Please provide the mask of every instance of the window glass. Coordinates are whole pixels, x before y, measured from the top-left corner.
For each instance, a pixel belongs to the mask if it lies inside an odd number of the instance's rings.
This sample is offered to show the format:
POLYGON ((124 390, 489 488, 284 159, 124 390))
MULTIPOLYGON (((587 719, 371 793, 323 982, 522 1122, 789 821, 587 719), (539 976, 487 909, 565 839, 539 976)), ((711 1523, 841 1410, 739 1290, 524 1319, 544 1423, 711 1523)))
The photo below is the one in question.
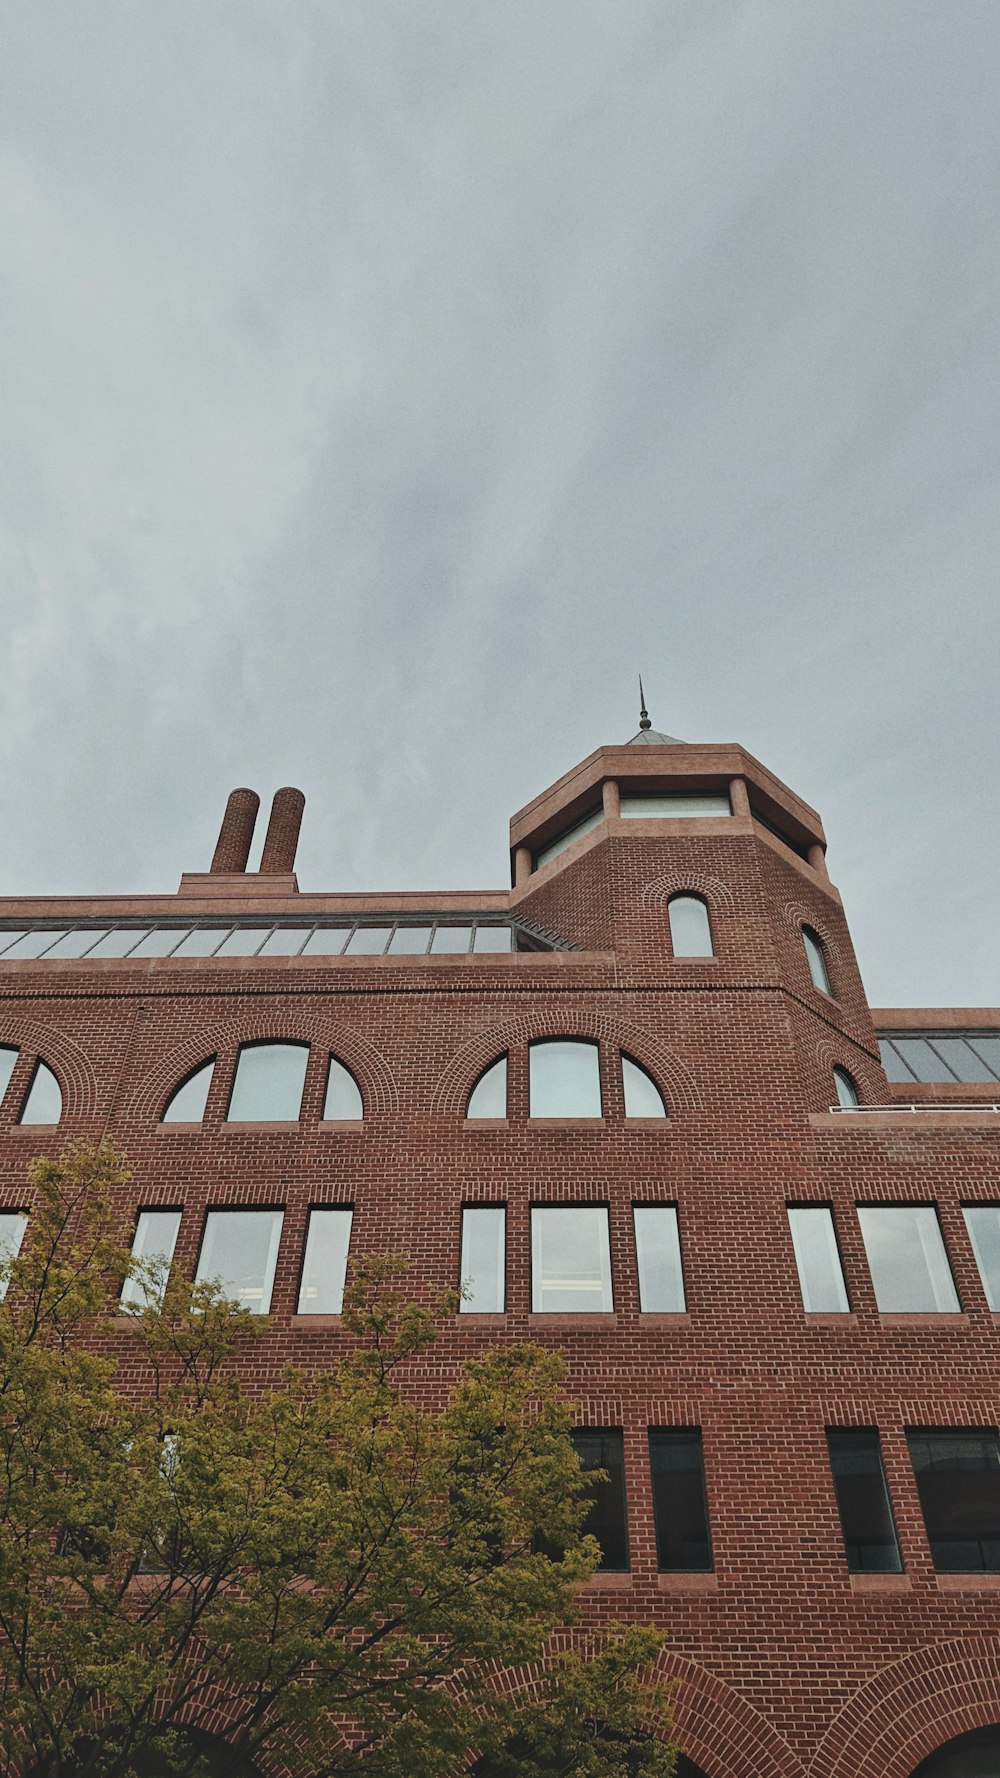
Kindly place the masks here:
POLYGON ((493 1064, 482 1074, 474 1087, 469 1100, 466 1115, 469 1119, 481 1118, 502 1119, 507 1116, 507 1059, 506 1054, 493 1064))
POLYGON ((27 932, 8 947, 4 954, 4 961, 18 959, 30 959, 38 957, 55 943, 66 936, 66 929, 36 929, 27 932))
POLYGON ((963 1213, 988 1304, 992 1312, 1000 1311, 1000 1205, 992 1204, 964 1205, 963 1213))
POLYGON ((598 1571, 627 1571, 629 1566, 624 1468, 623 1433, 618 1430, 588 1430, 573 1430, 571 1438, 583 1470, 604 1470, 605 1478, 591 1484, 591 1505, 581 1529, 583 1533, 593 1535, 601 1546, 602 1556, 598 1571))
POLYGON ((537 1207, 532 1209, 532 1307, 534 1312, 609 1312, 613 1309, 608 1212, 605 1206, 577 1206, 573 1207, 537 1207))
POLYGON ((140 957, 161 957, 169 955, 188 934, 186 930, 171 927, 155 929, 143 935, 135 946, 131 954, 140 957))
POLYGON ((896 1051, 893 1045, 881 1037, 878 1041, 882 1065, 887 1078, 891 1082, 898 1082, 909 1083, 914 1077, 912 1072, 906 1065, 896 1051))
POLYGON ((310 1211, 297 1314, 340 1314, 342 1309, 353 1212, 351 1208, 323 1208, 310 1211))
POLYGON ((908 1431, 907 1438, 934 1567, 943 1572, 1000 1572, 1000 1443, 994 1430, 979 1431, 956 1430, 908 1431))
POLYGON ((299 1117, 309 1051, 305 1045, 283 1043, 244 1046, 240 1051, 228 1113, 228 1121, 296 1121, 299 1117))
POLYGON ((146 929, 123 927, 110 932, 96 944, 90 953, 91 957, 124 957, 146 936, 146 929))
POLYGON ((51 1069, 40 1060, 36 1066, 19 1121, 23 1125, 56 1125, 62 1116, 62 1096, 59 1084, 51 1069))
POLYGON ((24 929, 5 929, 0 931, 0 956, 5 955, 7 951, 26 935, 24 929))
POLYGON ((47 954, 50 957, 77 958, 83 956, 101 940, 107 936, 107 929, 78 928, 56 942, 47 954))
POLYGON ((658 1567, 663 1572, 695 1572, 712 1570, 713 1563, 708 1516, 701 1431, 697 1429, 650 1429, 649 1442, 658 1567))
POLYGON ((676 1206, 670 1205, 634 1205, 633 1211, 639 1285, 640 1308, 642 1312, 681 1313, 686 1308, 676 1206))
POLYGON ((960 1309, 935 1209, 931 1206, 880 1206, 865 1204, 857 1208, 878 1307, 881 1312, 922 1313, 955 1312, 960 1309))
POLYGON ((831 1210, 826 1206, 788 1206, 788 1215, 804 1309, 811 1313, 834 1313, 849 1312, 849 1304, 831 1210))
POLYGON ((850 1572, 901 1572, 902 1564, 882 1461, 878 1431, 855 1429, 827 1429, 827 1441, 848 1566, 850 1572))
POLYGON ((215 1065, 215 1057, 201 1066, 179 1086, 169 1100, 163 1113, 162 1122, 198 1123, 203 1119, 215 1065))
POLYGON ((687 817, 696 816, 729 816, 731 812, 729 797, 725 794, 712 795, 686 795, 640 797, 622 796, 620 800, 620 813, 623 818, 687 817))
POLYGON ((505 1233, 506 1211, 504 1206, 463 1207, 462 1224, 460 1280, 465 1294, 460 1304, 462 1313, 501 1313, 505 1306, 505 1233))
POLYGON ((852 1078, 843 1068, 834 1067, 833 1076, 838 1103, 844 1107, 854 1107, 860 1104, 858 1093, 852 1078))
POLYGON ((181 1210, 144 1210, 139 1212, 132 1247, 132 1258, 153 1269, 149 1277, 130 1276, 126 1278, 121 1295, 121 1304, 139 1309, 158 1303, 162 1299, 181 1221, 181 1210))
POLYGON ((6 1269, 17 1258, 27 1224, 27 1212, 19 1210, 0 1212, 0 1274, 0 1302, 6 1296, 9 1280, 6 1269))
POLYGON ((428 950, 432 931, 431 926, 421 926, 399 925, 395 929, 389 949, 392 954, 423 954, 428 950))
POLYGON ((250 927, 234 929, 218 948, 215 955, 220 956, 252 956, 257 952, 269 934, 272 928, 268 927, 250 927))
MULTIPOLYGON (((341 928, 327 927, 317 929, 306 942, 302 949, 302 954, 317 954, 325 956, 339 955, 344 950, 351 931, 350 927, 346 926, 341 928)), ((366 948, 363 946, 350 948, 366 948)))
POLYGON ((343 1064, 331 1055, 329 1062, 328 1076, 323 1115, 324 1121, 357 1121, 363 1118, 363 1105, 361 1093, 353 1076, 343 1064))
POLYGON ((345 948, 349 954, 380 954, 384 952, 393 929, 388 926, 359 926, 355 930, 345 948))
POLYGON ((534 869, 539 869, 566 850, 577 840, 598 827, 604 819, 603 806, 591 812, 573 825, 535 854, 534 869))
POLYGON ((0 1100, 2 1100, 9 1085, 19 1053, 17 1048, 0 1046, 0 1100))
POLYGON ((895 1037, 892 1044, 919 1080, 930 1083, 953 1082, 956 1076, 934 1051, 926 1040, 895 1037))
POLYGON ((602 1114, 598 1046, 594 1042, 562 1040, 531 1043, 529 1050, 529 1115, 533 1118, 600 1118, 602 1114))
POLYGON ((934 1036, 933 1047, 961 1082, 993 1082, 994 1075, 964 1039, 934 1036))
POLYGON ((227 1210, 208 1211, 196 1275, 196 1282, 218 1281, 225 1295, 253 1313, 266 1314, 269 1310, 283 1218, 282 1210, 227 1210))
MULTIPOLYGON (((915 1769, 910 1778, 995 1778, 1000 1771, 1000 1727, 988 1726, 956 1737, 940 1747, 915 1769)), ((679 1767, 676 1778, 683 1778, 679 1767)))
POLYGON ((436 929, 433 944, 433 952, 438 953, 465 953, 471 948, 472 928, 468 926, 448 926, 439 924, 436 929))
POLYGON ((475 930, 474 947, 476 953, 509 953, 513 947, 513 937, 512 928, 505 926, 492 926, 479 924, 475 930))
POLYGON ((693 958, 712 957, 714 953, 708 911, 705 903, 699 897, 680 895, 672 898, 668 905, 668 913, 672 951, 675 958, 693 958))
MULTIPOLYGON (((297 955, 303 948, 310 933, 310 927, 287 927, 274 929, 268 936, 260 948, 258 955, 268 956, 272 955, 285 956, 297 955)), ((337 952, 342 948, 344 933, 343 929, 335 929, 325 933, 327 948, 337 952)))
POLYGON ((832 996, 832 991, 824 952, 821 942, 809 928, 802 928, 802 939, 811 979, 814 985, 819 991, 832 996))
POLYGON ((212 955, 230 935, 232 929, 215 927, 193 930, 182 938, 174 954, 178 956, 205 956, 212 955))
POLYGON ((665 1105, 658 1088, 649 1075, 623 1053, 621 1058, 625 1111, 626 1117, 665 1118, 667 1114, 665 1105))
POLYGON ((971 1046, 990 1068, 995 1076, 1000 1077, 1000 1036, 994 1035, 980 1035, 976 1034, 970 1041, 971 1046))

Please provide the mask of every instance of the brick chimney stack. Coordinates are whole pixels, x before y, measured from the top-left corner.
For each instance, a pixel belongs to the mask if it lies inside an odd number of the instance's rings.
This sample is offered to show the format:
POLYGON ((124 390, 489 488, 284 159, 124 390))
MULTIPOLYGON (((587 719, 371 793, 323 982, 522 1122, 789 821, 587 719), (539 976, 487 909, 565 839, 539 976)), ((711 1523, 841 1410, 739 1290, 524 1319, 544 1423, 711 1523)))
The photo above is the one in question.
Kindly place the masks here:
POLYGON ((305 799, 301 790, 293 787, 283 787, 277 791, 274 797, 260 864, 260 872, 267 875, 290 874, 293 870, 305 799))

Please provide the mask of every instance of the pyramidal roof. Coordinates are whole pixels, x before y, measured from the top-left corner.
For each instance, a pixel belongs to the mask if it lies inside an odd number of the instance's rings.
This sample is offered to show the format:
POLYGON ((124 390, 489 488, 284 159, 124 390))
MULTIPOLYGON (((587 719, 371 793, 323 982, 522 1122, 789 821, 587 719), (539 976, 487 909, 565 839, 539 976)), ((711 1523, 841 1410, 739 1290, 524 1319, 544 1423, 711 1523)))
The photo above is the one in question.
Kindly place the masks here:
POLYGON ((653 729, 645 704, 641 676, 639 680, 640 698, 640 720, 639 731, 625 744, 668 745, 685 745, 683 741, 653 729))

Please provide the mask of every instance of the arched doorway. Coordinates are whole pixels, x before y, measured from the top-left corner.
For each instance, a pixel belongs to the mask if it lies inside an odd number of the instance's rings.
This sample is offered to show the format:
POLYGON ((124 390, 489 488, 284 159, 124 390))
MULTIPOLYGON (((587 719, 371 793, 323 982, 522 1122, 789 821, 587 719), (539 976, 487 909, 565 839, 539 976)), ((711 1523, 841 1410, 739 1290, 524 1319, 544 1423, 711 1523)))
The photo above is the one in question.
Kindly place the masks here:
POLYGON ((958 1737, 938 1749, 919 1765, 911 1778, 1000 1778, 1000 1726, 989 1726, 958 1737))

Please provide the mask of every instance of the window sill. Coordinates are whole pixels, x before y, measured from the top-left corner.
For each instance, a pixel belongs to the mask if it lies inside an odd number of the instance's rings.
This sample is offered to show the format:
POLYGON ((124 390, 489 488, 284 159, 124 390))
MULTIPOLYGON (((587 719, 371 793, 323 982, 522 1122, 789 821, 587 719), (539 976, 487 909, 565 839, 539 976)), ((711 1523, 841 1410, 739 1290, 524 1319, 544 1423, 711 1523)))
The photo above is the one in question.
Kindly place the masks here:
POLYGON ((660 1590, 672 1592, 707 1593, 718 1590, 719 1581, 716 1571, 668 1571, 659 1573, 657 1577, 657 1585, 660 1590))
POLYGON ((880 1325, 887 1327, 908 1327, 963 1326, 969 1323, 969 1315, 962 1311, 950 1312, 887 1312, 878 1314, 880 1325))
POLYGON ((463 1123, 463 1128, 466 1132, 473 1133, 484 1130, 506 1130, 509 1126, 509 1120, 505 1118, 466 1118, 463 1123))
POLYGON ((298 1312, 294 1315, 292 1326, 295 1332, 318 1332, 331 1329, 339 1329, 342 1325, 342 1315, 338 1313, 320 1313, 298 1312))
POLYGON ((614 1311, 600 1311, 578 1312, 555 1311, 549 1312, 532 1311, 528 1316, 529 1326, 539 1328, 550 1326, 585 1329, 590 1327, 600 1332, 611 1326, 618 1326, 618 1317, 614 1311))
POLYGON ((360 1132, 364 1130, 365 1124, 363 1119, 321 1119, 318 1126, 321 1131, 329 1131, 360 1132))
POLYGON ((639 1311, 638 1326, 648 1328, 689 1326, 691 1322, 691 1316, 689 1311, 639 1311))
POLYGON ((646 1117, 626 1115, 623 1121, 623 1127, 627 1130, 654 1131, 667 1131, 670 1127, 670 1119, 666 1116, 656 1116, 646 1117))
POLYGON ((457 1318, 460 1325, 467 1325, 493 1327, 501 1327, 506 1325, 506 1314, 501 1311, 479 1312, 471 1310, 459 1310, 457 1318))
POLYGON ((530 1117, 526 1120, 529 1130, 543 1130, 586 1129, 603 1127, 605 1121, 604 1116, 596 1116, 576 1117, 530 1117))
POLYGON ((583 1585, 581 1592, 588 1593, 595 1591, 622 1591, 630 1589, 633 1584, 633 1577, 629 1571, 609 1571, 595 1573, 583 1585))
POLYGON ((912 1590, 911 1576, 904 1572, 860 1572, 850 1574, 849 1579, 851 1591, 859 1594, 878 1593, 898 1593, 912 1590))
MULTIPOLYGON (((191 1121, 177 1120, 161 1121, 156 1127, 157 1135, 188 1134, 202 1131, 205 1127, 204 1120, 191 1121)), ((213 1123, 211 1127, 215 1129, 217 1125, 213 1123)))
POLYGON ((223 1133, 283 1132, 300 1130, 303 1126, 302 1120, 235 1120, 225 1119, 219 1127, 223 1133))
POLYGON ((988 1591, 1000 1591, 1000 1573, 977 1571, 966 1573, 955 1573, 941 1572, 936 1574, 936 1580, 939 1590, 947 1592, 988 1591))
POLYGON ((805 1324, 813 1326, 852 1327, 856 1325, 856 1316, 853 1311, 821 1312, 814 1312, 804 1311, 805 1324))

